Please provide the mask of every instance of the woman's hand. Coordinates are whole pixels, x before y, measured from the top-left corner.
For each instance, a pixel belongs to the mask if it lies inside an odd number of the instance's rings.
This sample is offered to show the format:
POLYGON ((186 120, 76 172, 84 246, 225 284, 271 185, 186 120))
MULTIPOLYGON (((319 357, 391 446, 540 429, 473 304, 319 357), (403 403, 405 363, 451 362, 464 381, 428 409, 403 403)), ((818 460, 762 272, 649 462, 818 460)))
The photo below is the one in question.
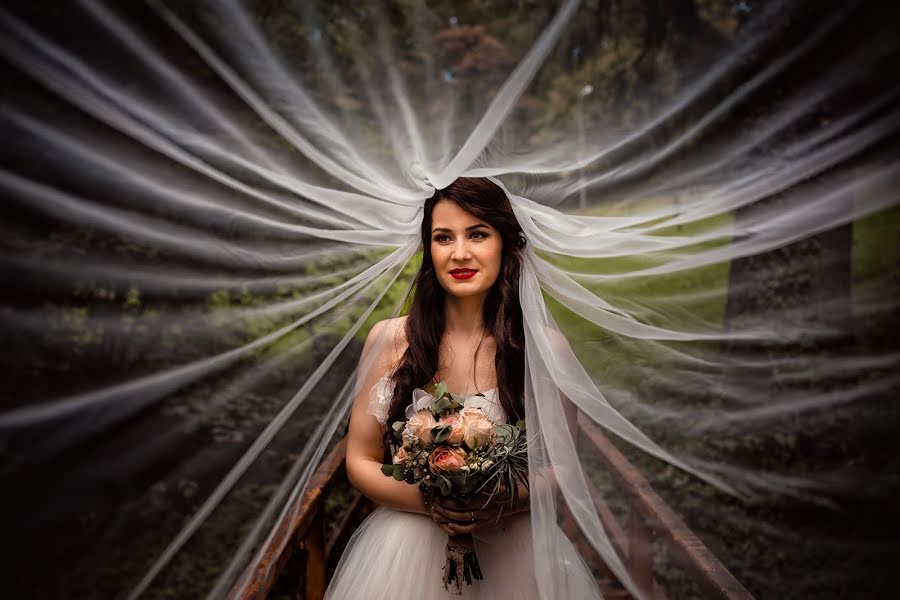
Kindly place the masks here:
POLYGON ((433 490, 423 494, 423 501, 429 515, 435 524, 442 530, 450 536, 458 534, 450 524, 450 519, 444 514, 442 506, 437 501, 437 496, 434 495, 433 490))
POLYGON ((487 492, 481 492, 468 502, 437 496, 428 501, 433 508, 431 515, 434 522, 443 530, 452 536, 457 534, 470 533, 479 529, 488 529, 497 526, 502 518, 526 510, 528 505, 528 488, 519 484, 519 497, 514 507, 499 501, 505 494, 505 490, 502 486, 493 496, 487 492))

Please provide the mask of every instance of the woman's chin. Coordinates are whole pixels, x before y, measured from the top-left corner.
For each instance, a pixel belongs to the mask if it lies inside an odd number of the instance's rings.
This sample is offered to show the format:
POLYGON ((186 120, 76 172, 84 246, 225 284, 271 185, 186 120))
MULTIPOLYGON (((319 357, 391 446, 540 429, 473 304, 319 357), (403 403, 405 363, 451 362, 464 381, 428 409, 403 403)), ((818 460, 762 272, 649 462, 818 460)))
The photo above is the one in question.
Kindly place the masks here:
POLYGON ((479 285, 468 285, 455 281, 454 281, 447 285, 443 286, 446 292, 452 296, 460 298, 484 295, 488 292, 488 290, 479 285))

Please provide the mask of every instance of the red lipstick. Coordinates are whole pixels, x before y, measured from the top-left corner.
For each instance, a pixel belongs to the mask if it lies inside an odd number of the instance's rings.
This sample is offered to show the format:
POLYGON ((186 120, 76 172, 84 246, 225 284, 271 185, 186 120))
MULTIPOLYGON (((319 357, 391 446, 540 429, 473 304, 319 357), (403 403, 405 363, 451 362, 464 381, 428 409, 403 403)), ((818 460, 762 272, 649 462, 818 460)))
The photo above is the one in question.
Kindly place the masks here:
POLYGON ((471 269, 461 268, 450 270, 450 275, 456 279, 461 280, 468 279, 474 276, 477 272, 477 270, 471 269))

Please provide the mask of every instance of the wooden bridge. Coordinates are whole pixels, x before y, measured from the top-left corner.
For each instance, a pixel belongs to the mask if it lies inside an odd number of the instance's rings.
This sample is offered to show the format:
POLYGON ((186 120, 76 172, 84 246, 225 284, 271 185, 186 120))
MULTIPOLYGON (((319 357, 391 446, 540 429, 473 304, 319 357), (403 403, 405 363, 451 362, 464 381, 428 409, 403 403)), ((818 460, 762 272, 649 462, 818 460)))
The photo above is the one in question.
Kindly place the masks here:
MULTIPOLYGON (((654 491, 647 480, 594 425, 579 418, 579 444, 586 444, 610 473, 627 500, 627 516, 622 524, 597 489, 590 482, 592 498, 598 514, 619 556, 625 557, 626 565, 635 583, 651 598, 665 600, 669 597, 665 588, 653 575, 654 548, 666 550, 674 561, 695 584, 703 598, 725 600, 752 600, 753 596, 742 586, 680 518, 654 491)), ((377 506, 351 488, 346 509, 326 526, 325 501, 340 486, 347 488, 344 467, 345 437, 326 456, 313 476, 307 491, 283 520, 275 525, 275 534, 262 552, 260 561, 250 565, 228 595, 233 600, 262 600, 269 598, 274 589, 287 587, 292 597, 305 600, 322 599, 330 576, 354 527, 377 506), (288 562, 294 562, 293 581, 285 581, 288 562)), ((632 598, 580 533, 572 515, 566 512, 561 523, 562 529, 599 576, 597 581, 605 599, 628 599, 632 598)))

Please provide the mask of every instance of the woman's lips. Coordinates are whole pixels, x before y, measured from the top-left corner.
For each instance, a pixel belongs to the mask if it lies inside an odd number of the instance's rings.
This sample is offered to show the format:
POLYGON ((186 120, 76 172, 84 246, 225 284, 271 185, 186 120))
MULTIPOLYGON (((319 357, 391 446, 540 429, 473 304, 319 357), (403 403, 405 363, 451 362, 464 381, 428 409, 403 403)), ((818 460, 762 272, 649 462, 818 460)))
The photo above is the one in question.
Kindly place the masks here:
POLYGON ((456 279, 461 280, 468 279, 474 276, 477 272, 477 270, 467 269, 455 269, 450 272, 451 276, 456 279))

